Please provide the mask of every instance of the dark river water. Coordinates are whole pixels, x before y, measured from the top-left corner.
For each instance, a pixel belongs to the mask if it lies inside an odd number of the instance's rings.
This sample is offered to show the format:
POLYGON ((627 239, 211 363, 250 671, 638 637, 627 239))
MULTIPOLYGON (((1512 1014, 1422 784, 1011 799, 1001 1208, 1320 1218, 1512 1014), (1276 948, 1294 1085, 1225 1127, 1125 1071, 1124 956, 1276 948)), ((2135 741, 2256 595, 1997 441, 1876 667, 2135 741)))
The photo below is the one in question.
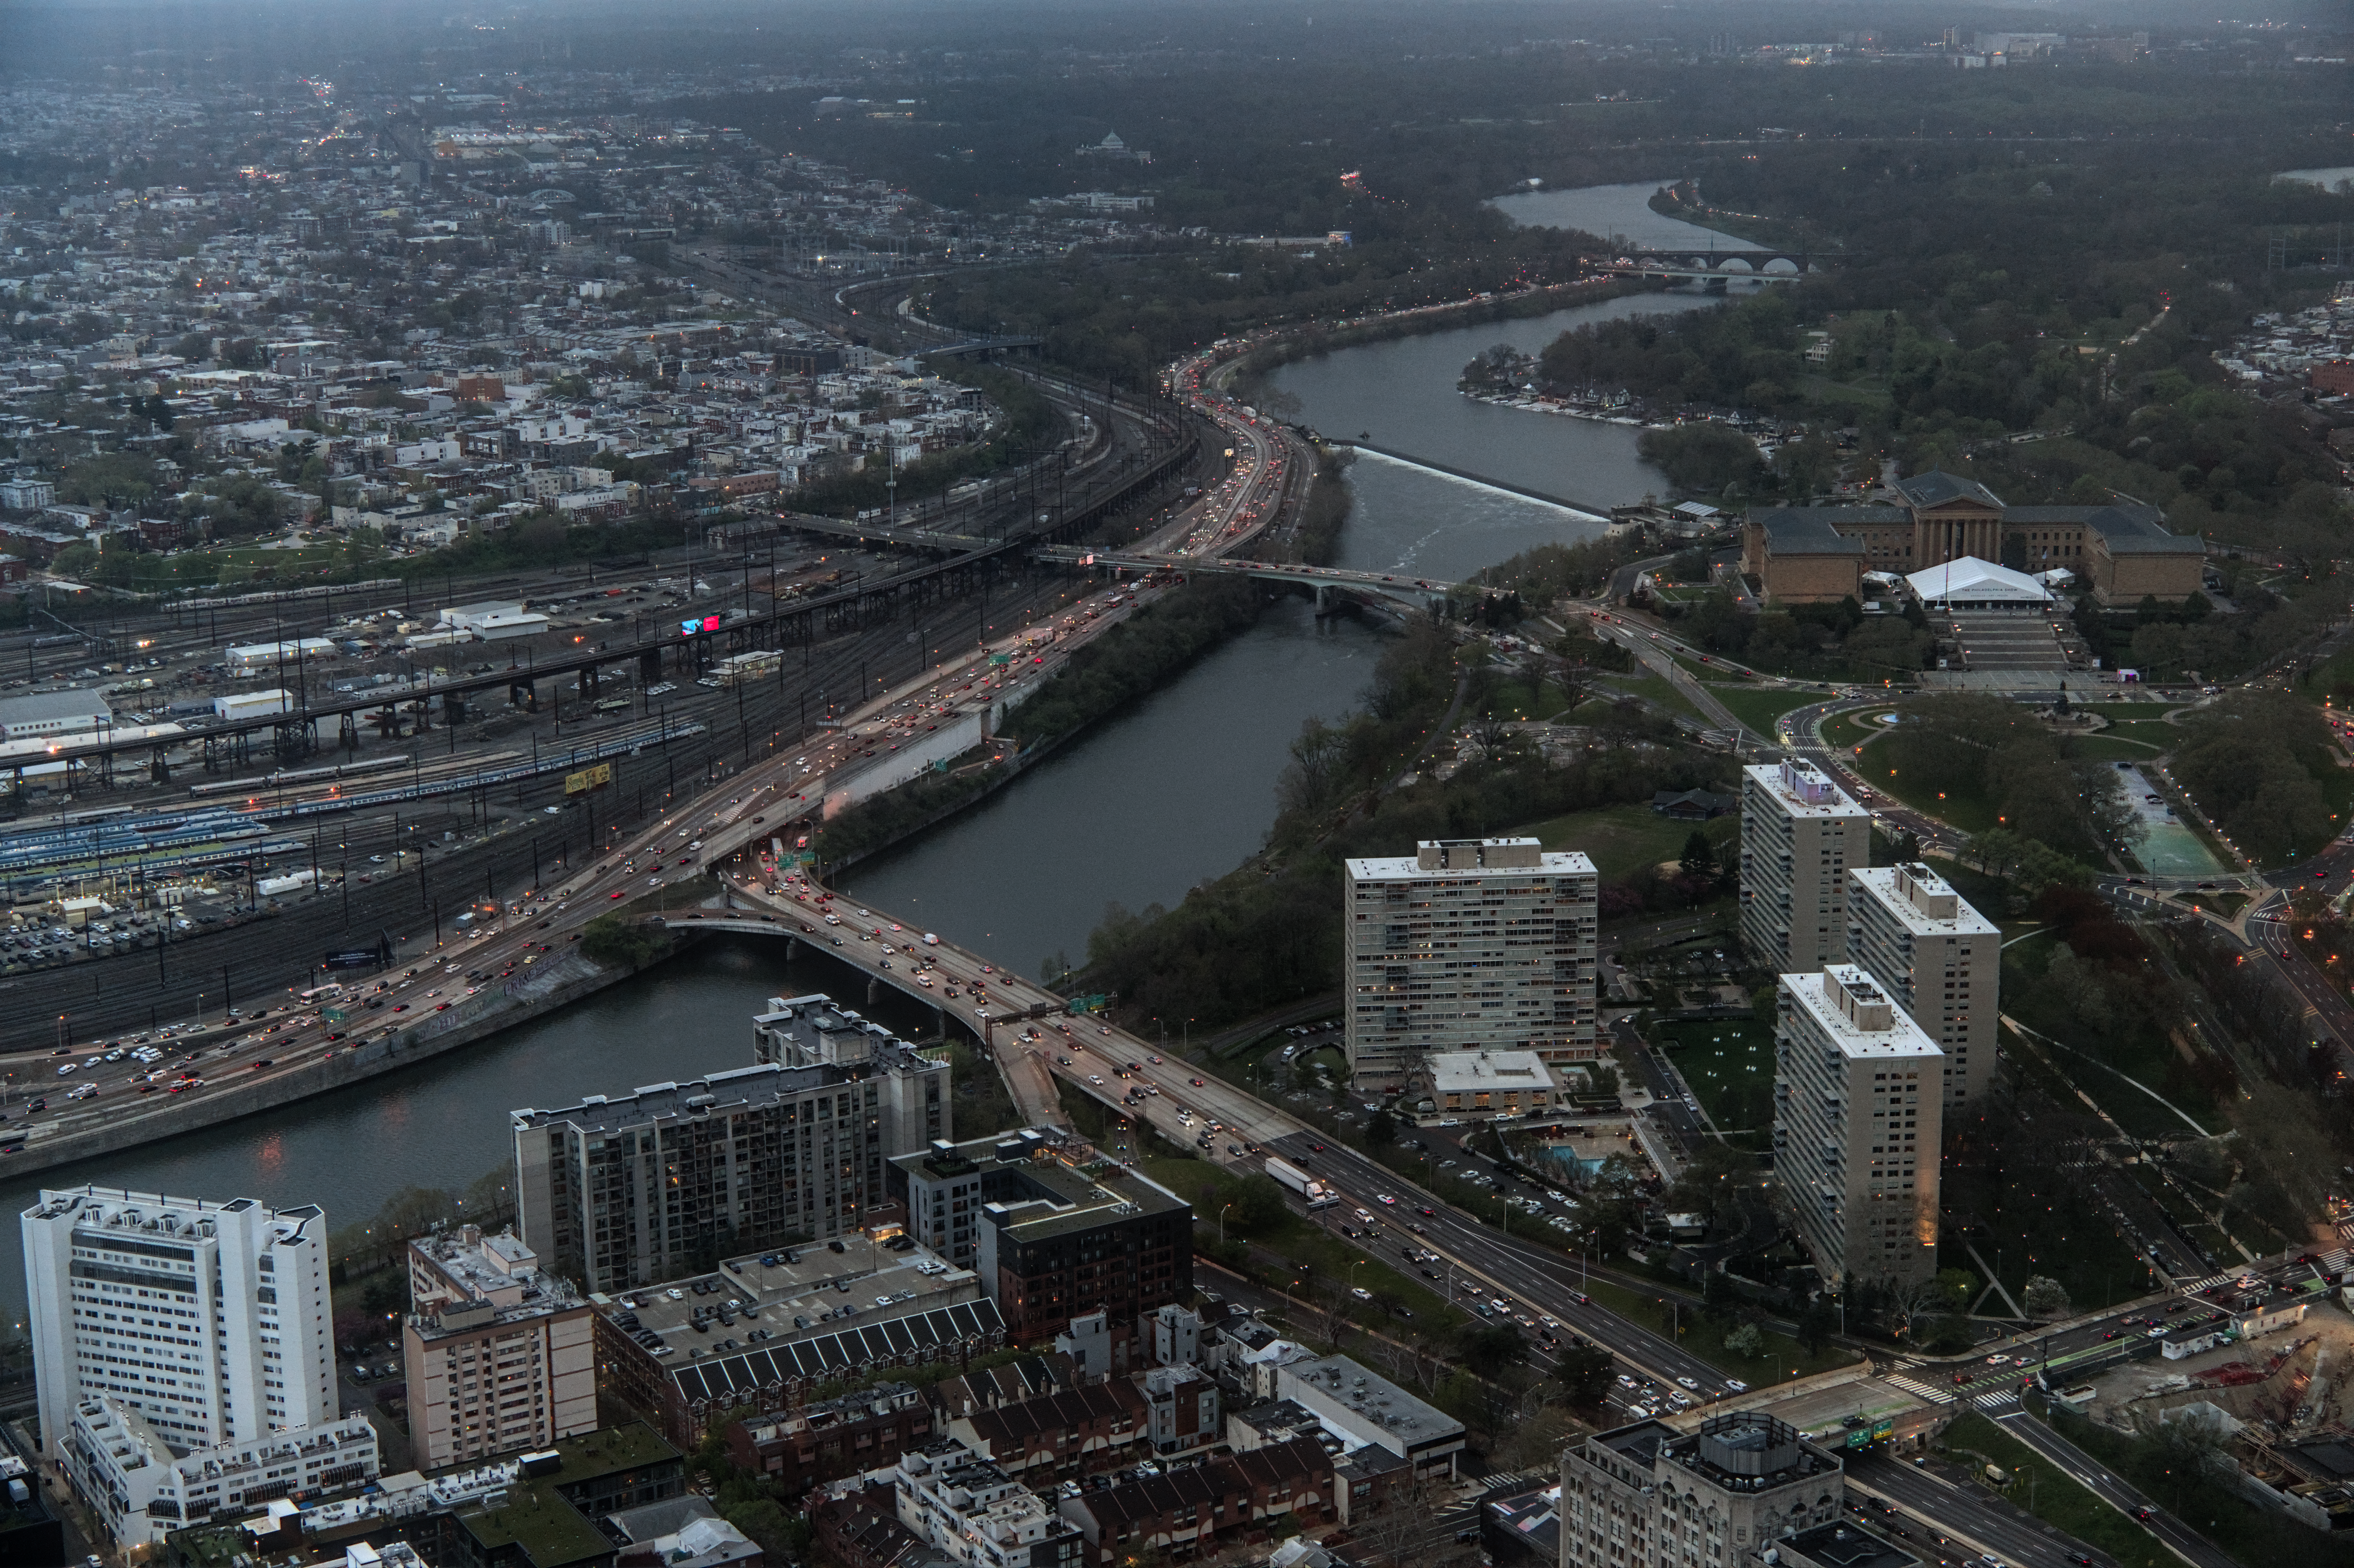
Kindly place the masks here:
MULTIPOLYGON (((843 881, 859 899, 1034 974, 1051 954, 1079 960, 1106 905, 1172 904, 1257 850, 1275 816, 1274 783, 1303 719, 1341 715, 1359 700, 1384 641, 1379 626, 1350 618, 1317 622, 1304 600, 1287 600, 1134 709, 1080 738, 980 807, 899 850, 854 868, 843 881)), ((715 938, 658 969, 477 1047, 273 1114, 17 1181, 0 1194, 21 1211, 41 1188, 91 1181, 181 1196, 322 1204, 332 1227, 361 1221, 409 1184, 463 1187, 512 1158, 507 1112, 750 1063, 753 1017, 769 997, 853 984, 829 957, 785 960, 781 942, 715 938)), ((1692 309, 1699 296, 1649 295, 1353 349, 1286 368, 1276 379, 1300 398, 1308 423, 1511 483, 1605 507, 1663 490, 1662 479, 1636 458, 1634 429, 1474 404, 1453 390, 1461 366, 1499 340, 1534 350, 1575 323, 1641 312, 1692 309)), ((1454 579, 1540 543, 1592 537, 1599 524, 1559 507, 1367 453, 1351 470, 1356 508, 1343 535, 1342 565, 1454 579)), ((1578 214, 1559 192, 1504 200, 1524 222, 1605 222, 1635 187, 1606 187, 1597 210, 1578 214)), ((21 1328, 25 1303, 16 1231, 0 1229, 0 1311, 21 1328)), ((928 1030, 929 1012, 890 993, 863 1011, 901 1030, 928 1030)))

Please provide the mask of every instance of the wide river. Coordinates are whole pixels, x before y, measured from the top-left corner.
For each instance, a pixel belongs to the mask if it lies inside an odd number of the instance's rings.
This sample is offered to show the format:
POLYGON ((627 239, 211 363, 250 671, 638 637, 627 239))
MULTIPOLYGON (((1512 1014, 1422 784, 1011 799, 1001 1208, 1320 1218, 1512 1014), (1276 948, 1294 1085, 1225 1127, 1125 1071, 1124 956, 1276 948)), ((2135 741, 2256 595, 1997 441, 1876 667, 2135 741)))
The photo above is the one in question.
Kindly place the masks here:
MULTIPOLYGON (((1172 904, 1257 850, 1275 815, 1274 784, 1302 720, 1344 714, 1361 696, 1385 641, 1378 627, 1352 618, 1317 621, 1303 600, 1274 604, 1257 625, 1124 715, 1091 732, 982 805, 898 851, 855 867, 843 880, 856 897, 1034 974, 1055 954, 1078 962, 1106 905, 1172 904)), ((16 1211, 30 1205, 38 1188, 91 1181, 180 1195, 323 1205, 332 1227, 364 1220, 403 1187, 422 1184, 460 1189, 512 1157, 506 1112, 750 1063, 753 1016, 766 999, 851 983, 829 955, 785 962, 779 943, 715 938, 658 969, 480 1046, 273 1114, 16 1181, 0 1194, 16 1211)), ((1664 491, 1662 477, 1637 459, 1634 429, 1472 404, 1454 391, 1460 366, 1500 340, 1534 350, 1579 323, 1704 304, 1699 295, 1644 295, 1352 349, 1286 368, 1277 383, 1300 398, 1307 423, 1504 482, 1603 506, 1664 491)), ((1367 453, 1351 470, 1356 507, 1343 535, 1342 565, 1454 579, 1541 543, 1591 537, 1598 525, 1555 506, 1367 453)), ((1524 221, 1606 226, 1635 187, 1603 187, 1596 211, 1580 212, 1567 192, 1505 198, 1524 221)), ((16 1231, 0 1228, 0 1312, 21 1328, 25 1306, 16 1231)), ((928 1028, 929 1012, 885 994, 868 1012, 904 1031, 928 1028)))

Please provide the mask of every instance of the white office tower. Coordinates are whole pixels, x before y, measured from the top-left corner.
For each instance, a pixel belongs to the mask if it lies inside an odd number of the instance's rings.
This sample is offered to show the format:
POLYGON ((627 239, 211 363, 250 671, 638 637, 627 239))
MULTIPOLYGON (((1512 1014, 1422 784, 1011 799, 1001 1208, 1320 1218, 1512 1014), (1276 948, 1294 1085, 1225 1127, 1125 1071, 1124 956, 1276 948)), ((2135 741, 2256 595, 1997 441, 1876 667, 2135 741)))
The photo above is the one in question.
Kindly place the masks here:
POLYGON ((1401 1086, 1422 1060, 1434 1053, 1482 1049, 1533 1051, 1549 1062, 1581 1061, 1595 1057, 1596 874, 1584 853, 1545 853, 1535 838, 1422 842, 1413 858, 1349 859, 1344 931, 1347 991, 1345 1044, 1353 1081, 1366 1090, 1401 1086))
POLYGON ((1780 975, 1777 1007, 1775 1161, 1799 1235, 1825 1280, 1836 1285, 1847 1276, 1894 1284, 1933 1277, 1936 1271, 1943 1052, 1861 968, 1839 963, 1817 972, 1780 975))
POLYGON ((93 1186, 44 1192, 20 1220, 43 1442, 52 1455, 85 1400, 106 1395, 133 1413, 175 1451, 184 1453, 334 1422, 338 1415, 323 1213, 315 1205, 278 1211, 247 1198, 217 1203, 93 1186))
POLYGON ((1850 871, 1848 922, 1849 959, 1867 970, 1945 1054, 1944 1098, 1947 1108, 1956 1107, 1980 1093, 1991 1076, 1999 1021, 1999 930, 1925 864, 1916 863, 1850 871))
POLYGON ((1777 972, 1808 971, 1845 958, 1847 870, 1869 863, 1871 817, 1825 775, 1803 760, 1743 768, 1741 863, 1741 935, 1754 963, 1777 972))

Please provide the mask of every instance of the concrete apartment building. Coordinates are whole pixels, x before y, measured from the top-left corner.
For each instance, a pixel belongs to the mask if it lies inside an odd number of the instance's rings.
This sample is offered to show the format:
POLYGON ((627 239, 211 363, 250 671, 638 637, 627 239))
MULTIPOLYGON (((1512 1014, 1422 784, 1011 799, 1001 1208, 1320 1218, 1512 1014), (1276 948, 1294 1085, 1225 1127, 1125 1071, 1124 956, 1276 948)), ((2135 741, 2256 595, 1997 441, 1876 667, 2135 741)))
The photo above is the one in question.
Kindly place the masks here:
POLYGON ((536 1255, 512 1234, 487 1236, 470 1224, 411 1241, 408 1249, 412 1308, 403 1327, 403 1351, 411 1434, 419 1466, 430 1470, 518 1451, 544 1449, 557 1439, 598 1427, 594 1313, 567 1280, 541 1271, 536 1255))
POLYGON ((925 1148, 937 1139, 953 1139, 952 1106, 945 1061, 930 1072, 907 1065, 917 1051, 883 1026, 839 1005, 821 992, 790 999, 770 998, 767 1011, 755 1017, 755 1062, 794 1069, 825 1067, 864 1075, 877 1083, 876 1107, 883 1146, 892 1153, 925 1148))
POLYGON ((1086 1552, 1079 1527, 1056 1513, 1048 1502, 952 1438, 938 1438, 920 1449, 906 1453, 885 1475, 893 1490, 898 1520, 906 1529, 967 1568, 1077 1568, 1086 1552))
POLYGON ((1680 1433, 1661 1422, 1648 1421, 1598 1434, 1564 1452, 1559 1508, 1560 1568, 1714 1568, 1759 1561, 1755 1554, 1783 1538, 1839 1520, 1845 1498, 1842 1460, 1764 1412, 1739 1412, 1706 1418, 1697 1431, 1680 1433))
POLYGON ((894 1195, 905 1194, 909 1233, 955 1265, 972 1268, 1003 1318, 1007 1338, 1022 1345, 1044 1342, 1076 1327, 1072 1320, 1101 1312, 1108 1324, 1107 1365, 1085 1368, 1092 1375, 1144 1366, 1143 1319, 1161 1306, 1183 1301, 1193 1289, 1191 1204, 1131 1169, 1099 1177, 1080 1167, 1093 1160, 1092 1150, 1049 1129, 1030 1129, 956 1144, 941 1141, 928 1151, 892 1160, 894 1195))
POLYGON ((277 1210, 246 1198, 219 1203, 88 1185, 69 1191, 45 1190, 20 1219, 42 1435, 52 1454, 86 1401, 102 1397, 115 1402, 176 1454, 325 1426, 340 1415, 329 1314, 324 1216, 315 1205, 277 1210))
POLYGON ((650 1285, 699 1271, 733 1253, 854 1232, 885 1202, 885 1162, 925 1145, 902 1141, 932 1118, 947 1126, 949 1067, 898 1042, 868 1039, 872 1053, 860 1061, 789 1067, 770 1063, 714 1074, 688 1083, 656 1083, 615 1098, 594 1095, 567 1108, 512 1112, 522 1238, 549 1269, 599 1295, 650 1285))
POLYGON ((366 1414, 358 1413, 296 1432, 274 1432, 181 1452, 133 1409, 111 1395, 81 1400, 58 1447, 59 1464, 79 1499, 102 1520, 125 1555, 163 1546, 172 1533, 220 1514, 246 1516, 259 1504, 300 1493, 334 1492, 376 1479, 380 1470, 377 1434, 366 1414))
POLYGON ((1779 978, 1776 1037, 1775 1162, 1801 1240, 1825 1281, 1838 1282, 1848 1276, 1901 1285, 1935 1274, 1945 1053, 1861 967, 1834 964, 1816 973, 1785 974, 1779 978))
POLYGON ((1433 1054, 1468 1050, 1532 1051, 1551 1063, 1590 1060, 1597 1052, 1595 1020, 1596 873, 1585 854, 1544 853, 1536 839, 1423 841, 1414 857, 1351 859, 1344 929, 1346 980, 1345 1046, 1353 1079, 1362 1088, 1402 1087, 1422 1059, 1433 1054))
POLYGON ((1779 973, 1815 969, 1845 958, 1847 870, 1870 863, 1870 814, 1810 764, 1796 760, 1743 768, 1740 908, 1742 938, 1754 963, 1779 973))
POLYGON ((1851 869, 1848 906, 1848 958, 1867 971, 1946 1055, 1943 1072, 1945 1107, 1950 1111, 1981 1093, 1992 1076, 1999 1002, 2000 931, 1925 864, 1916 863, 1884 868, 1851 869))

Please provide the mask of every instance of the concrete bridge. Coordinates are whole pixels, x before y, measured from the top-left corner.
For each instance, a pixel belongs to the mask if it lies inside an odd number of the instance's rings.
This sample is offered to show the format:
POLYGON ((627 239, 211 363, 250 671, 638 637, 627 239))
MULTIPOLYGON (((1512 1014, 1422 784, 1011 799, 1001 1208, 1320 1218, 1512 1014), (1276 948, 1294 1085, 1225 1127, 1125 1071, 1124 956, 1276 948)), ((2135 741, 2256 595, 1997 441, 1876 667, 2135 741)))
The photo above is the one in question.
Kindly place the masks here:
POLYGON ((1839 260, 1805 251, 1765 247, 1749 247, 1728 250, 1633 249, 1599 264, 1600 270, 1622 276, 1650 276, 1684 279, 1792 281, 1808 273, 1824 271, 1826 262, 1839 260))
POLYGON ((1235 576, 1312 588, 1319 610, 1326 609, 1335 593, 1373 597, 1410 609, 1436 612, 1452 591, 1461 588, 1479 591, 1470 585, 1403 576, 1290 564, 1150 553, 1091 550, 1077 546, 1052 546, 1034 549, 1034 558, 1070 565, 1144 574, 1163 571, 1197 575, 1235 576))

